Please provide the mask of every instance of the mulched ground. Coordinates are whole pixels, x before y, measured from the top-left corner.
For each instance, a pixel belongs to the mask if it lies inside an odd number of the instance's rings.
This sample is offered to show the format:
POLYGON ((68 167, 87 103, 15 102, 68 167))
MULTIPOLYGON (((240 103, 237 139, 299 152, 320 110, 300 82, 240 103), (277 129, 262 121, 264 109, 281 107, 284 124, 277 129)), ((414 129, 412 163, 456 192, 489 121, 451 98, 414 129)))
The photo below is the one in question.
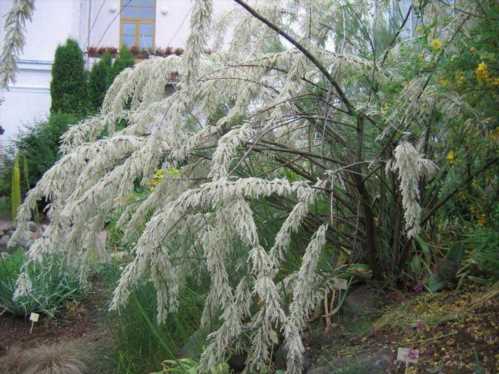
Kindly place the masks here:
POLYGON ((16 346, 24 349, 43 344, 59 342, 66 339, 71 339, 80 338, 92 332, 95 328, 95 321, 91 318, 92 316, 83 305, 74 304, 68 306, 64 312, 54 319, 41 316, 39 322, 35 324, 30 334, 31 322, 21 317, 14 317, 6 313, 0 316, 0 356, 13 346, 16 346))
MULTIPOLYGON (((321 345, 321 352, 314 352, 320 363, 321 357, 327 360, 339 360, 338 364, 352 362, 371 353, 377 358, 386 357, 390 363, 386 369, 386 373, 439 373, 446 374, 473 373, 494 374, 499 372, 499 291, 497 283, 495 288, 470 288, 466 290, 441 292, 435 295, 426 294, 418 296, 405 295, 403 301, 386 307, 378 319, 368 322, 368 326, 352 332, 352 325, 347 326, 340 323, 329 338, 329 342, 321 345), (419 359, 417 364, 412 364, 406 369, 404 365, 396 361, 398 347, 411 348, 419 351, 419 359)), ((349 321, 344 324, 366 323, 366 321, 349 321)))
POLYGON ((399 346, 418 349, 420 355, 418 364, 414 365, 412 372, 425 373, 499 373, 499 299, 498 295, 482 302, 478 301, 488 291, 473 290, 462 293, 456 292, 445 295, 442 299, 435 302, 423 303, 415 307, 416 313, 420 308, 430 309, 428 316, 432 313, 431 308, 435 309, 434 313, 441 316, 443 320, 434 324, 421 320, 406 329, 389 327, 376 333, 376 340, 386 344, 397 342, 399 346))
POLYGON ((77 346, 79 350, 87 352, 91 359, 88 365, 90 372, 96 374, 112 374, 112 364, 111 350, 107 349, 111 343, 109 331, 106 322, 106 317, 104 297, 101 285, 97 282, 82 302, 68 302, 55 318, 51 319, 41 315, 39 322, 35 324, 32 332, 30 334, 31 322, 27 319, 12 316, 5 313, 0 316, 0 363, 9 350, 14 351, 18 350, 22 351, 41 346, 61 343, 65 345, 77 346))

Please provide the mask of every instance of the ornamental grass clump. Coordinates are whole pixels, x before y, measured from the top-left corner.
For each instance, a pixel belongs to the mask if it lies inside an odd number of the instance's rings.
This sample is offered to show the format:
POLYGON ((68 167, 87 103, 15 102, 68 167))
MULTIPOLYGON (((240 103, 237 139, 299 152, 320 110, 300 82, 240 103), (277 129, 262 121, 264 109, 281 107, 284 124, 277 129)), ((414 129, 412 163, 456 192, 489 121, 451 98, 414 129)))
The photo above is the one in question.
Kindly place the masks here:
POLYGON ((18 316, 27 316, 33 312, 44 314, 53 318, 66 302, 80 298, 83 293, 83 288, 76 274, 69 265, 64 263, 63 259, 56 255, 47 255, 40 263, 31 263, 24 268, 24 273, 21 273, 26 259, 23 250, 18 250, 0 260, 0 308, 2 313, 6 312, 18 316), (16 286, 23 286, 25 292, 16 295, 16 286))
POLYGON ((82 352, 71 345, 67 344, 62 344, 44 345, 39 347, 21 350, 19 349, 11 349, 6 356, 0 358, 0 370, 5 373, 16 374, 83 374, 88 372, 86 364, 82 352))

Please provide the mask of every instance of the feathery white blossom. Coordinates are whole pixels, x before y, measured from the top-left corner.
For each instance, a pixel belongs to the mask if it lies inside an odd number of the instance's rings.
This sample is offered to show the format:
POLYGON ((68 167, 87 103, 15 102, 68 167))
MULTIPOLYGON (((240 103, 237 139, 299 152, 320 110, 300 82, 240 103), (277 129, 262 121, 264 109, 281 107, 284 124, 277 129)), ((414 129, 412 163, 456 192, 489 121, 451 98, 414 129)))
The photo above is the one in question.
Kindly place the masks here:
POLYGON ((403 141, 394 149, 394 160, 387 163, 385 170, 397 172, 400 180, 400 189, 402 196, 402 204, 404 208, 404 212, 405 224, 407 232, 407 236, 411 238, 417 235, 421 229, 420 225, 421 209, 419 202, 419 183, 423 177, 432 175, 436 169, 436 165, 430 160, 423 158, 422 156, 410 142, 403 141))
MULTIPOLYGON (((61 252, 83 267, 95 244, 95 233, 104 229, 104 223, 111 213, 122 212, 118 222, 124 229, 124 239, 133 246, 131 261, 124 268, 110 306, 116 310, 126 303, 134 286, 144 278, 152 282, 157 292, 157 316, 160 323, 177 310, 187 274, 208 274, 210 285, 201 319, 204 327, 218 326, 210 335, 200 363, 207 371, 242 346, 248 353, 247 372, 264 371, 283 333, 288 350, 288 373, 301 373, 304 349, 301 335, 309 313, 320 300, 318 261, 328 233, 345 230, 326 239, 348 247, 349 234, 364 240, 363 226, 333 219, 332 198, 358 222, 364 221, 356 207, 360 198, 349 182, 358 172, 351 164, 356 121, 347 115, 333 89, 311 61, 242 9, 236 7, 218 29, 232 24, 232 39, 219 51, 207 55, 213 6, 212 0, 196 0, 192 14, 191 31, 183 57, 152 58, 120 73, 108 91, 100 113, 70 128, 62 139, 62 157, 40 180, 19 209, 17 229, 10 244, 26 239, 32 212, 39 200, 48 200, 50 224, 44 234, 30 246, 29 255, 32 260, 51 252, 61 252), (261 222, 255 206, 276 204, 281 224, 270 243, 259 236, 261 222), (313 232, 297 272, 284 269, 293 235, 300 231, 313 232), (173 73, 180 76, 175 92, 166 97, 165 87, 173 73), (159 168, 166 172, 164 178, 152 190, 148 182, 159 168), (145 199, 131 199, 137 186, 149 192, 145 199), (292 288, 292 301, 287 312, 284 288, 292 288), (116 128, 116 122, 127 123, 124 129, 116 128), (343 183, 331 183, 332 175, 343 183)), ((355 107, 376 119, 381 101, 362 84, 367 76, 383 81, 401 75, 395 66, 385 70, 336 41, 330 29, 316 26, 322 23, 337 27, 328 9, 340 3, 325 0, 296 2, 288 14, 281 12, 282 0, 259 2, 258 12, 301 42, 332 75, 348 87, 355 107)), ((435 168, 411 144, 402 141, 394 152, 394 160, 386 167, 399 175, 407 233, 411 238, 420 230, 419 181, 435 168)), ((426 113, 437 96, 430 88, 421 96, 421 105, 413 100, 421 91, 421 81, 414 81, 407 87, 386 123, 388 130, 406 128, 419 113, 426 113)), ((18 290, 26 289, 30 279, 23 272, 18 290)), ((367 155, 358 163, 380 162, 367 155)), ((380 135, 375 125, 364 136, 380 135)), ((367 187, 372 180, 384 176, 381 172, 365 183, 367 187)))
POLYGON ((25 43, 25 32, 26 23, 30 21, 34 10, 34 0, 14 0, 14 4, 6 16, 4 25, 5 33, 2 49, 0 56, 0 87, 7 87, 11 83, 15 83, 15 75, 17 68, 17 59, 24 47, 25 43))

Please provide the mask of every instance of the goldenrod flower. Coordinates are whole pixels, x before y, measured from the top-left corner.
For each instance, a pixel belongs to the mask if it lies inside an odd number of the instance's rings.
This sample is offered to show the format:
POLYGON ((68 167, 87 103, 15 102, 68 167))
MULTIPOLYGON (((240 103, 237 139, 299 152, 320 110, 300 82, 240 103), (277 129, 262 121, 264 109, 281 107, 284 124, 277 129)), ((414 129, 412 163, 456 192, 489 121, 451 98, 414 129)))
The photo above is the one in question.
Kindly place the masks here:
POLYGON ((448 80, 444 78, 440 78, 438 81, 439 84, 444 87, 448 85, 449 81, 448 80))
POLYGON ((440 39, 434 39, 431 41, 431 45, 432 49, 436 50, 440 50, 442 47, 442 43, 440 39))
POLYGON ((456 156, 454 151, 452 150, 450 150, 447 155, 447 160, 451 165, 455 162, 456 156))
POLYGON ((484 82, 488 82, 490 78, 490 74, 489 73, 487 64, 483 62, 481 62, 477 67, 475 70, 475 73, 478 81, 484 82))
POLYGON ((482 226, 483 226, 487 223, 487 219, 485 213, 484 215, 483 213, 479 215, 478 220, 478 224, 482 226))
POLYGON ((151 190, 158 186, 164 177, 164 169, 158 169, 153 176, 148 182, 150 189, 151 190))

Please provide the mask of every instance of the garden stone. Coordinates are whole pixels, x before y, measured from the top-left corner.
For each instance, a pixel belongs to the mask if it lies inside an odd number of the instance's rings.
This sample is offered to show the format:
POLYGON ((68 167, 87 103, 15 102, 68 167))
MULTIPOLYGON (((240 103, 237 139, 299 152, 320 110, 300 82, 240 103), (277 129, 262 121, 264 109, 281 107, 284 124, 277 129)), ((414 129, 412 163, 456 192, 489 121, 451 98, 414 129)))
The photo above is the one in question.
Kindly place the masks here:
POLYGON ((40 229, 39 231, 33 232, 31 236, 31 239, 34 241, 41 238, 43 234, 43 233, 40 229))
POLYGON ((203 347, 205 344, 206 333, 201 330, 197 330, 188 338, 184 345, 180 350, 177 355, 180 358, 192 358, 196 359, 200 357, 203 350, 203 347))
POLYGON ((28 229, 33 233, 35 233, 39 231, 40 230, 40 226, 34 222, 30 221, 29 223, 28 221, 28 229))
POLYGON ((344 307, 343 309, 345 313, 350 315, 353 317, 360 317, 368 315, 376 311, 380 301, 379 296, 377 295, 375 290, 365 285, 363 285, 354 289, 350 291, 345 300, 344 307))
MULTIPOLYGON (((278 349, 274 352, 274 364, 277 369, 281 369, 286 370, 287 356, 288 351, 285 343, 283 342, 278 349)), ((312 361, 312 356, 310 350, 306 349, 303 359, 304 365, 304 373, 311 367, 312 361)))
POLYGON ((15 228, 14 224, 10 221, 6 221, 0 220, 0 231, 5 232, 13 231, 15 228))
POLYGON ((0 252, 4 252, 8 251, 7 245, 10 238, 8 235, 4 235, 0 237, 0 252))
POLYGON ((353 373, 383 374, 389 372, 393 362, 393 356, 392 351, 388 348, 375 351, 366 350, 359 352, 352 357, 344 358, 334 358, 327 360, 328 362, 327 366, 322 365, 312 368, 305 373, 309 374, 330 374, 353 373))

